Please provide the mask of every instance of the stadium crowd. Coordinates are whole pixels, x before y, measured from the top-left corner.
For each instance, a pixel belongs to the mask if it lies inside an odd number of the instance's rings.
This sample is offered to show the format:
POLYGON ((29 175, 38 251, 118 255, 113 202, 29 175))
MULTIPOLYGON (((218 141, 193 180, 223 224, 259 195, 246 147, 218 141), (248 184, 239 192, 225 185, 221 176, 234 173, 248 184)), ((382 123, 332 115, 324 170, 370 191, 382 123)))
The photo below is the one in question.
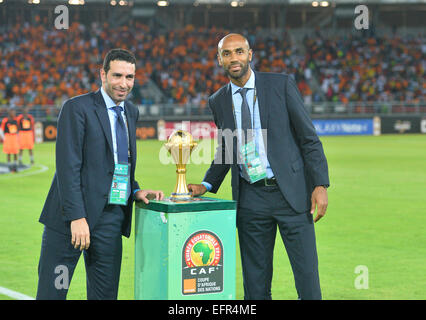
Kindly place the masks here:
POLYGON ((384 102, 395 101, 411 103, 417 103, 426 98, 426 37, 401 37, 396 35, 389 37, 382 37, 374 36, 366 38, 350 36, 346 37, 324 38, 318 31, 314 37, 305 37, 304 42, 309 58, 313 63, 319 77, 321 88, 327 101, 335 101, 346 103, 352 101, 367 101, 384 102))
MULTIPOLYGON (((47 106, 60 105, 69 97, 95 90, 99 87, 99 72, 103 55, 111 48, 122 47, 134 52, 138 61, 135 85, 131 98, 137 104, 149 103, 140 93, 140 89, 151 78, 166 96, 162 103, 191 104, 205 106, 208 96, 227 83, 227 79, 216 61, 217 43, 229 30, 213 28, 196 28, 190 25, 182 29, 163 33, 132 20, 129 25, 112 29, 108 24, 93 23, 89 26, 74 22, 67 31, 44 27, 45 23, 36 18, 36 24, 20 23, 9 27, 0 36, 0 105, 17 106, 43 105, 48 112, 47 106)), ((373 37, 367 38, 338 38, 328 39, 321 36, 304 37, 304 53, 299 52, 286 32, 275 35, 267 34, 260 28, 253 33, 247 34, 254 52, 254 69, 260 71, 285 72, 294 75, 306 103, 322 101, 386 101, 393 100, 414 102, 425 99, 426 93, 425 71, 426 67, 426 38, 373 37), (321 90, 316 91, 311 88, 309 80, 317 76, 321 90)))
MULTIPOLYGON (((113 47, 124 47, 134 52, 138 60, 135 90, 131 98, 137 103, 147 103, 137 90, 144 85, 149 78, 153 80, 166 96, 165 103, 206 105, 207 97, 227 82, 226 76, 216 62, 216 43, 229 31, 222 29, 195 28, 190 25, 180 30, 175 30, 162 34, 142 24, 136 22, 131 25, 112 29, 106 23, 102 25, 95 23, 89 26, 74 22, 67 31, 46 28, 41 22, 31 26, 27 23, 12 25, 0 37, 0 105, 21 106, 48 105, 61 105, 67 98, 96 89, 99 84, 98 76, 103 54, 113 47)), ((296 76, 302 92, 308 96, 312 93, 305 79, 306 62, 304 56, 297 53, 286 37, 272 36, 264 37, 260 31, 252 35, 247 35, 250 39, 255 52, 254 59, 255 68, 260 71, 289 72, 296 76)))

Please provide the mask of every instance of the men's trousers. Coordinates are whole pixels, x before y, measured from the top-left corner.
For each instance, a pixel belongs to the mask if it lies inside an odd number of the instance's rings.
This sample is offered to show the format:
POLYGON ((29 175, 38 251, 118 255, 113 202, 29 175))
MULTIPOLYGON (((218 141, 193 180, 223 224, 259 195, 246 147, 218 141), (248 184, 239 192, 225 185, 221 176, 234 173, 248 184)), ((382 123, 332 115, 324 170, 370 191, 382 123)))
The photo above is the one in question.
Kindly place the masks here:
POLYGON ((318 270, 318 262, 313 218, 309 211, 302 213, 295 212, 290 206, 277 186, 262 186, 258 184, 251 184, 240 178, 239 199, 237 213, 237 225, 241 256, 244 288, 244 298, 248 300, 258 300, 271 299, 271 286, 273 271, 273 255, 277 226, 279 230, 288 255, 293 272, 295 284, 299 299, 321 299, 321 294, 318 270))
MULTIPOLYGON (((121 206, 115 205, 108 205, 105 208, 96 226, 90 235, 90 245, 88 249, 83 251, 85 263, 86 275, 87 299, 116 300, 117 298, 122 256, 122 224, 124 220, 124 212, 121 206)), ((67 295, 69 286, 76 266, 81 254, 80 248, 75 249, 71 243, 71 236, 63 234, 45 226, 43 234, 40 258, 38 269, 39 279, 36 299, 47 300, 65 300, 67 295)))

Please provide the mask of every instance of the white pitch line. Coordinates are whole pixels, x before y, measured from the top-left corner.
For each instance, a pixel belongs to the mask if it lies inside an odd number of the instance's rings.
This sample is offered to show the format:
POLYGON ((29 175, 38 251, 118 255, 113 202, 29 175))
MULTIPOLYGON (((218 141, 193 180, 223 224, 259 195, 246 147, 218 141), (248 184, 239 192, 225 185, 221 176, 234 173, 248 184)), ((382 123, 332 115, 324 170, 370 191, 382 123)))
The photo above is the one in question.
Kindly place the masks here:
POLYGON ((46 171, 50 168, 47 168, 49 167, 39 164, 34 166, 36 166, 42 167, 38 170, 30 172, 19 173, 9 174, 11 175, 1 177, 1 179, 19 178, 22 177, 29 176, 45 172, 46 171))
POLYGON ((31 297, 21 293, 2 287, 0 287, 0 294, 2 294, 17 300, 35 300, 35 299, 31 297))

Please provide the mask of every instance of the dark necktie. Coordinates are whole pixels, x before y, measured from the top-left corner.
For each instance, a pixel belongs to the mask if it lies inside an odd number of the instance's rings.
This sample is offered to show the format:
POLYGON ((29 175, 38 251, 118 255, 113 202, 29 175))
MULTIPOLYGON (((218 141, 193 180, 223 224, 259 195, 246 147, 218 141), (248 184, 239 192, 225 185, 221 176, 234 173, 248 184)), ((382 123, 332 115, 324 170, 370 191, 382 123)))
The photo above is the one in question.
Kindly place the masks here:
MULTIPOLYGON (((242 98, 241 113, 241 126, 243 139, 240 143, 244 142, 246 144, 253 140, 253 134, 248 130, 252 130, 251 115, 249 107, 246 96, 246 94, 249 88, 240 88, 237 92, 241 94, 242 98)), ((241 165, 241 172, 244 179, 250 183, 250 178, 246 169, 244 165, 241 165)), ((243 156, 240 152, 240 156, 243 157, 243 156)), ((243 163, 245 163, 244 158, 243 159, 243 163)))
POLYGON ((111 108, 116 112, 117 116, 116 125, 116 142, 117 146, 118 162, 121 163, 128 163, 128 143, 127 138, 126 127, 123 119, 121 113, 123 109, 121 106, 116 106, 111 108))
POLYGON ((237 91, 241 94, 242 98, 241 113, 241 127, 242 131, 244 134, 244 141, 247 143, 253 140, 253 136, 251 132, 252 128, 251 115, 249 107, 246 96, 246 94, 249 89, 250 88, 242 88, 237 91))

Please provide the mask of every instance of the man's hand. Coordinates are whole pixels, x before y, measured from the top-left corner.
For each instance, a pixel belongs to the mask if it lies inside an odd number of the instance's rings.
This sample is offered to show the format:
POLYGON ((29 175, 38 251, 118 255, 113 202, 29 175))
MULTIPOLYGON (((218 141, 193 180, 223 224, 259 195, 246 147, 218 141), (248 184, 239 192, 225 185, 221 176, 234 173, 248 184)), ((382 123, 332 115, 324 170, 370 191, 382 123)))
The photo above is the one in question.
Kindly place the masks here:
POLYGON ((317 186, 312 193, 311 200, 312 206, 311 204, 311 209, 310 214, 314 214, 316 206, 317 208, 317 214, 314 219, 314 222, 316 222, 322 218, 325 215, 328 204, 328 201, 327 190, 325 187, 321 186, 317 186))
POLYGON ((192 196, 198 196, 202 195, 207 192, 207 188, 202 184, 188 184, 188 186, 187 186, 189 191, 192 192, 192 196))
POLYGON ((159 200, 163 200, 164 196, 164 195, 163 191, 149 190, 140 190, 135 193, 135 200, 139 201, 143 201, 146 204, 150 203, 149 202, 149 200, 154 200, 152 199, 159 200))
POLYGON ((71 231, 72 237, 71 242, 75 249, 80 248, 80 252, 84 249, 88 249, 90 245, 90 234, 89 227, 85 218, 75 220, 71 221, 71 231))

